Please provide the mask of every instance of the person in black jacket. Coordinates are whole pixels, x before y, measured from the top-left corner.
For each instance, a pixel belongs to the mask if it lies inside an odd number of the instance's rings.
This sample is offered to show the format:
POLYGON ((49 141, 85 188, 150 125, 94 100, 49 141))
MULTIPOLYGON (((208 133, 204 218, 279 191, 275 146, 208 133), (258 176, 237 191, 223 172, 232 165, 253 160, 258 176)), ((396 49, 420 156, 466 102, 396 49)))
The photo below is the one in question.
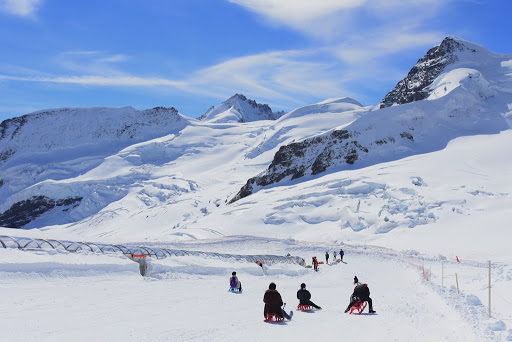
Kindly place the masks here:
POLYGON ((270 283, 269 288, 265 293, 263 300, 265 304, 264 311, 264 318, 268 314, 275 314, 279 317, 286 317, 289 321, 293 315, 293 311, 290 312, 290 315, 287 314, 283 308, 282 310, 283 302, 280 293, 276 289, 276 283, 270 283))
POLYGON ((369 313, 373 313, 377 312, 373 310, 372 301, 372 299, 368 296, 370 296, 370 292, 368 287, 367 284, 359 284, 355 286, 350 302, 348 306, 344 312, 347 313, 355 303, 359 300, 363 303, 367 300, 369 307, 369 313))
POLYGON ((299 304, 304 305, 309 305, 317 309, 321 309, 321 307, 317 305, 310 300, 311 296, 310 292, 306 289, 306 285, 307 284, 303 283, 301 284, 301 288, 297 293, 297 299, 299 299, 299 304))

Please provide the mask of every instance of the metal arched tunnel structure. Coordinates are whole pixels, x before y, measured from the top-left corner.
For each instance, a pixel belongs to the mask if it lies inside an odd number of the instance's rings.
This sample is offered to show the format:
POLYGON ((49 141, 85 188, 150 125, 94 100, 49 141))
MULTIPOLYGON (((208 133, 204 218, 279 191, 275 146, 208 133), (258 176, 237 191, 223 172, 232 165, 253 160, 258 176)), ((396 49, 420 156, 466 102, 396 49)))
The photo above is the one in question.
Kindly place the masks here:
POLYGON ((114 245, 86 242, 78 242, 65 240, 43 239, 0 235, 0 247, 24 250, 43 250, 48 249, 59 250, 73 253, 77 252, 98 253, 106 254, 111 253, 123 254, 132 260, 141 264, 141 259, 148 257, 159 259, 163 259, 169 257, 194 256, 222 259, 228 259, 245 262, 254 263, 262 262, 267 265, 278 263, 298 264, 305 267, 305 262, 301 257, 295 256, 261 255, 249 255, 225 254, 212 252, 192 251, 162 248, 157 248, 140 246, 120 245, 114 245))

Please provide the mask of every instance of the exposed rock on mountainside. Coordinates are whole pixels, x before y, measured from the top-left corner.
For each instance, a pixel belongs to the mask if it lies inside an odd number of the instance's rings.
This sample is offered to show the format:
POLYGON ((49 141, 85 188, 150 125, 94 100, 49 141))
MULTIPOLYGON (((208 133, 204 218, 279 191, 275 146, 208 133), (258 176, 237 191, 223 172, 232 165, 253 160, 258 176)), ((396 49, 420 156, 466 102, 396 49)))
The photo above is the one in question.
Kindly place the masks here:
POLYGON ((399 83, 384 99, 382 109, 370 112, 346 127, 308 139, 281 147, 270 165, 265 171, 250 179, 230 201, 232 203, 257 191, 263 187, 283 181, 288 181, 309 175, 316 175, 330 168, 335 170, 359 168, 416 154, 434 151, 444 148, 451 139, 466 135, 497 133, 509 127, 502 114, 509 112, 510 91, 502 84, 508 84, 507 71, 502 65, 506 66, 510 57, 493 53, 473 43, 458 39, 447 37, 440 45, 433 48, 419 61, 406 78, 399 83), (418 101, 430 95, 429 101, 418 101), (405 104, 401 106, 389 106, 393 104, 405 104))
POLYGON ((260 104, 253 100, 247 98, 241 94, 236 94, 217 107, 212 107, 204 114, 197 119, 204 121, 223 123, 232 122, 250 122, 260 120, 276 120, 285 113, 283 111, 274 113, 267 104, 260 104))
POLYGON ((57 207, 62 207, 62 211, 66 211, 73 207, 78 206, 82 199, 82 197, 71 197, 55 200, 45 196, 35 196, 16 203, 10 208, 0 215, 0 226, 15 228, 20 228, 27 224, 41 215, 57 207))
POLYGON ((430 93, 427 87, 439 76, 446 66, 459 60, 455 52, 465 50, 475 52, 476 51, 466 46, 452 37, 448 37, 443 40, 441 44, 430 49, 425 56, 423 56, 409 72, 407 76, 396 85, 384 98, 380 106, 382 108, 388 107, 397 104, 403 104, 425 99, 430 93))

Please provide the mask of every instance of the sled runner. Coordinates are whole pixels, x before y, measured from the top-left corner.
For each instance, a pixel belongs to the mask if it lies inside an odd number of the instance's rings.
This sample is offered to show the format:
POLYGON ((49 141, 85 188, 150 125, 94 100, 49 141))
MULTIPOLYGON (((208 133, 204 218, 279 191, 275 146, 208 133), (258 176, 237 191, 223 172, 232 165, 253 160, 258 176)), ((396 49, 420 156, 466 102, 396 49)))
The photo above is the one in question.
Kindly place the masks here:
POLYGON ((301 304, 299 304, 297 308, 298 311, 303 311, 305 312, 313 310, 311 309, 313 308, 309 305, 301 304))
POLYGON ((280 317, 275 314, 267 314, 265 320, 264 318, 264 322, 275 323, 283 322, 284 321, 284 317, 280 317))
POLYGON ((359 300, 357 300, 351 308, 349 314, 351 314, 355 311, 357 311, 358 314, 361 314, 366 307, 367 306, 367 302, 366 301, 363 303, 359 300))

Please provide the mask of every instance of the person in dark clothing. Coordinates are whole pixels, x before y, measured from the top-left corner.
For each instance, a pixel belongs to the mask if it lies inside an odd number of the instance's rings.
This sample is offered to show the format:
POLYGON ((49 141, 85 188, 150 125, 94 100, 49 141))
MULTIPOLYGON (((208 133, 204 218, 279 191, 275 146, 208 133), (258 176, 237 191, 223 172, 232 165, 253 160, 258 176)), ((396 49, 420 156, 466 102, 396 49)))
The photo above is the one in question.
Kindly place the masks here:
POLYGON ((334 262, 338 261, 336 260, 337 254, 337 252, 335 251, 333 252, 334 262))
POLYGON ((325 254, 326 262, 327 265, 328 263, 329 258, 329 254, 327 251, 325 254))
POLYGON ((290 320, 293 314, 293 311, 290 311, 290 315, 287 314, 283 308, 282 310, 283 302, 281 296, 276 289, 276 283, 270 283, 269 288, 265 293, 263 300, 265 304, 264 311, 264 318, 269 314, 274 314, 280 317, 284 317, 290 320))
POLYGON ((339 253, 340 257, 340 260, 343 261, 344 252, 341 248, 340 250, 340 255, 339 253))
POLYGON ((311 296, 310 292, 306 289, 306 285, 307 284, 303 283, 301 284, 301 288, 297 293, 297 299, 299 299, 299 304, 302 305, 309 305, 317 309, 321 309, 321 307, 317 305, 310 300, 311 296))
POLYGON ((344 312, 347 313, 355 303, 359 300, 363 303, 367 300, 369 307, 369 313, 373 313, 377 312, 373 310, 372 300, 370 297, 370 292, 368 287, 367 284, 358 284, 354 289, 354 291, 351 297, 350 303, 344 312))
POLYGON ((356 285, 359 284, 359 280, 358 280, 357 276, 354 276, 354 283, 352 284, 356 285))

